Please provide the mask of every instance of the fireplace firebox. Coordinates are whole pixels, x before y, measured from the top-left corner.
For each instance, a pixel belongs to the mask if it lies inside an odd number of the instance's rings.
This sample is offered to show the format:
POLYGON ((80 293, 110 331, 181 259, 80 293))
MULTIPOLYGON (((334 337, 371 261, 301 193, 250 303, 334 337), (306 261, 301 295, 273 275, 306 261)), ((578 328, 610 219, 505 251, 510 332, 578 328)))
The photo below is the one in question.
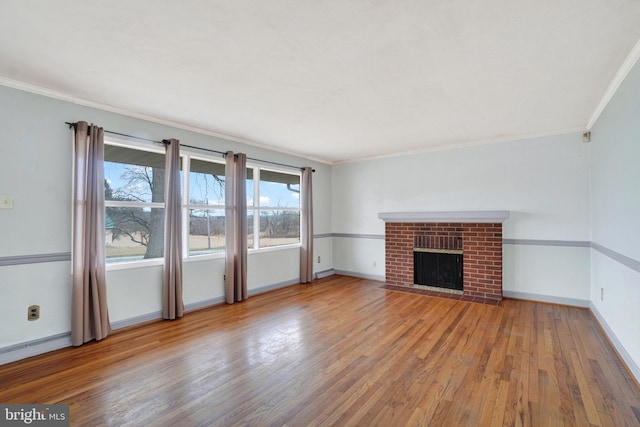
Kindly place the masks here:
POLYGON ((438 285, 443 292, 457 294, 464 298, 479 298, 498 301, 502 300, 502 222, 509 218, 509 211, 452 211, 444 212, 394 212, 380 213, 379 217, 385 221, 385 280, 387 284, 412 288, 430 288, 434 270, 438 282, 443 282, 449 289, 438 285), (425 255, 417 253, 416 249, 439 249, 461 251, 453 257, 460 257, 460 267, 447 266, 450 261, 444 257, 436 257, 436 260, 424 260, 425 255), (462 288, 454 279, 462 276, 462 288), (414 268, 417 263, 419 271, 414 268), (427 282, 427 286, 420 283, 427 282))
POLYGON ((433 249, 414 248, 414 284, 463 291, 463 251, 459 250, 433 249))

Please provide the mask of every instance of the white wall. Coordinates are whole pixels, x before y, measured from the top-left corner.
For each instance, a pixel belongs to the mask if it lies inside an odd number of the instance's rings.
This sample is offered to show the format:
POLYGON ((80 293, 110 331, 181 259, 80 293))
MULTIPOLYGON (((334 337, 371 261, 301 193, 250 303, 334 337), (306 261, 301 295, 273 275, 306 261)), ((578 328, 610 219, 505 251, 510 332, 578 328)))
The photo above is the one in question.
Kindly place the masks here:
POLYGON ((325 272, 333 268, 333 239, 330 232, 318 238, 314 238, 314 272, 325 272))
MULTIPOLYGON (((174 137, 186 144, 223 151, 245 152, 249 157, 314 168, 314 234, 331 235, 331 166, 243 144, 99 110, 0 86, 0 127, 3 139, 0 145, 0 195, 13 196, 14 209, 0 209, 0 363, 4 360, 2 354, 30 344, 68 333, 70 329, 71 274, 68 260, 71 246, 71 178, 72 152, 71 133, 64 123, 84 120, 98 124, 106 129, 156 140, 174 137), (1 265, 36 255, 51 259, 57 257, 63 261, 45 262, 31 262, 19 265, 1 265), (33 304, 41 305, 41 319, 34 322, 27 322, 27 307, 33 304)), ((156 317, 161 309, 161 266, 107 271, 107 285, 110 319, 117 327, 156 317)), ((248 285, 250 294, 299 281, 299 248, 252 253, 248 260, 248 285)), ((186 307, 198 307, 222 300, 224 267, 222 258, 203 261, 189 261, 184 264, 184 300, 186 307)), ((315 271, 331 268, 332 248, 325 243, 331 239, 321 238, 316 241, 316 251, 324 262, 315 265, 315 271)))
POLYGON ((334 266, 363 275, 384 275, 384 267, 373 268, 373 260, 384 260, 384 245, 373 241, 365 235, 384 236, 384 222, 378 218, 378 212, 493 210, 509 210, 512 216, 504 223, 503 237, 510 243, 504 245, 505 270, 503 283, 505 294, 527 298, 544 299, 587 306, 589 297, 589 252, 586 248, 589 240, 589 192, 588 145, 583 143, 581 134, 566 134, 532 139, 335 165, 333 169, 333 232, 352 236, 334 239, 334 266))
POLYGON ((374 279, 383 281, 385 278, 385 242, 383 238, 373 238, 370 236, 362 236, 354 237, 340 236, 334 238, 333 266, 336 272, 342 274, 374 279))
POLYGON ((53 336, 68 331, 70 327, 71 287, 70 262, 52 262, 23 265, 0 266, 0 348, 37 338, 53 336), (27 321, 27 307, 36 304, 40 305, 41 320, 33 322, 27 321))
MULTIPOLYGON (((119 327, 136 323, 140 321, 160 317, 161 309, 162 266, 151 266, 107 271, 109 313, 111 324, 119 327)), ((299 248, 266 250, 249 253, 247 274, 248 280, 247 286, 250 295, 299 282, 299 248)), ((220 256, 206 261, 188 260, 183 263, 183 301, 187 310, 207 306, 224 301, 224 282, 225 268, 224 257, 220 256)))
POLYGON ((568 246, 556 246, 545 244, 532 244, 520 245, 504 244, 503 249, 503 276, 505 296, 578 306, 587 307, 589 299, 589 287, 590 279, 589 270, 590 248, 585 246, 574 247, 568 246))
POLYGON ((640 298, 640 201, 640 64, 636 64, 619 88, 617 92, 592 128, 591 155, 591 188, 592 240, 595 246, 591 251, 591 299, 592 309, 598 316, 618 350, 640 382, 640 311, 638 307, 640 298))
MULTIPOLYGON (((0 209, 0 260, 35 255, 56 256, 70 253, 71 139, 65 121, 89 120, 112 130, 155 139, 177 137, 183 142, 212 149, 242 151, 253 157, 314 167, 315 272, 333 269, 366 277, 384 279, 384 224, 377 213, 394 211, 509 210, 512 216, 504 224, 504 289, 506 295, 579 305, 589 304, 632 371, 640 380, 640 311, 636 307, 640 297, 640 249, 636 242, 640 236, 640 121, 640 71, 636 65, 592 129, 592 143, 583 144, 578 133, 329 166, 225 140, 60 101, 0 86, 0 128, 3 132, 0 147, 0 194, 14 197, 14 209, 0 209)), ((0 351, 69 332, 70 319, 71 274, 68 260, 0 266, 0 351), (40 303, 42 320, 26 321, 26 308, 40 303)), ((120 325, 141 320, 160 311, 160 267, 148 267, 132 270, 108 271, 110 319, 120 325)), ((284 250, 250 255, 249 288, 253 293, 298 280, 298 251, 284 250)), ((223 298, 223 260, 185 262, 185 303, 195 308, 223 298)))

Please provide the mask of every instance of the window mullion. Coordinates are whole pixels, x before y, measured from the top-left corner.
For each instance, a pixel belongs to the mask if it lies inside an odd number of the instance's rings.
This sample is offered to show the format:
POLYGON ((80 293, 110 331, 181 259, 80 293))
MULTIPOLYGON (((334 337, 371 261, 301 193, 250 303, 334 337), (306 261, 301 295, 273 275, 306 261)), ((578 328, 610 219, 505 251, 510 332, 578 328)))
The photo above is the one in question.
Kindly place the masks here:
POLYGON ((183 252, 182 257, 186 259, 189 255, 189 203, 190 167, 191 159, 190 155, 184 155, 182 158, 182 175, 183 179, 182 198, 182 242, 183 252))
POLYGON ((253 249, 260 249, 259 243, 260 225, 260 212, 259 208, 260 194, 259 188, 260 180, 260 168, 254 168, 253 177, 254 182, 253 185, 254 192, 253 199, 253 231, 254 229, 253 238, 253 249))

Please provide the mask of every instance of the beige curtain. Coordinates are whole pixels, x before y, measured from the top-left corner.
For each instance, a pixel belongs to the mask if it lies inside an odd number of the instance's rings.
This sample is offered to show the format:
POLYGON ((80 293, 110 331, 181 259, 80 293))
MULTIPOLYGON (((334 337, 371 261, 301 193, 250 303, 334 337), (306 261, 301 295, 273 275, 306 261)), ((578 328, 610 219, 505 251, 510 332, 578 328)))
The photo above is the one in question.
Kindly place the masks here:
POLYGON ((235 154, 230 150, 226 155, 225 180, 225 237, 226 262, 225 285, 226 302, 230 304, 248 299, 247 284, 247 215, 246 192, 246 155, 241 153, 235 154))
POLYGON ((311 283, 313 278, 313 217, 312 194, 312 180, 313 170, 309 166, 302 169, 301 184, 301 230, 300 273, 300 283, 311 283))
POLYGON ((182 280, 182 242, 181 227, 180 150, 179 139, 165 140, 166 148, 165 173, 165 227, 163 289, 163 319, 174 319, 182 317, 184 309, 182 294, 183 287, 182 280))
POLYGON ((72 300, 72 322, 71 326, 72 344, 78 346, 94 339, 101 340, 111 332, 108 315, 105 270, 105 218, 104 195, 104 130, 94 125, 89 126, 86 122, 79 122, 75 125, 74 142, 74 165, 73 188, 74 207, 73 216, 72 269, 73 277, 72 300))

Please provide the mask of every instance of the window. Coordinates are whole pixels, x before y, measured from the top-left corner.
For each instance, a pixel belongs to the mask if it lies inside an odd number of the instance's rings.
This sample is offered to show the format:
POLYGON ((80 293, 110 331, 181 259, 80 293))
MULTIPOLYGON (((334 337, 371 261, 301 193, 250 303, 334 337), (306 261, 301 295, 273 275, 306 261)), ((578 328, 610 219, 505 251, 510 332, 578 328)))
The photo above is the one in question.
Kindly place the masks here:
POLYGON ((188 198, 183 197, 183 218, 187 219, 183 227, 186 236, 185 255, 194 256, 225 252, 225 164, 191 157, 187 153, 183 159, 183 166, 190 171, 186 180, 183 175, 184 194, 189 194, 188 198))
MULTIPOLYGON (((164 257, 164 218, 165 154, 162 148, 145 145, 107 141, 105 145, 105 183, 106 263, 111 264, 158 259, 164 257)), ((225 165, 223 160, 182 152, 181 157, 182 218, 184 257, 221 256, 225 250, 225 165)), ((247 183, 248 247, 254 249, 300 244, 300 173, 290 173, 253 166, 247 168, 247 183)))
POLYGON ((157 152, 130 146, 121 146, 106 142, 104 148, 105 154, 104 168, 105 178, 104 188, 105 194, 106 262, 111 263, 160 258, 164 254, 164 206, 165 156, 163 152, 157 152))
POLYGON ((248 247, 255 249, 300 243, 300 174, 290 173, 265 169, 258 167, 247 168, 248 247))

